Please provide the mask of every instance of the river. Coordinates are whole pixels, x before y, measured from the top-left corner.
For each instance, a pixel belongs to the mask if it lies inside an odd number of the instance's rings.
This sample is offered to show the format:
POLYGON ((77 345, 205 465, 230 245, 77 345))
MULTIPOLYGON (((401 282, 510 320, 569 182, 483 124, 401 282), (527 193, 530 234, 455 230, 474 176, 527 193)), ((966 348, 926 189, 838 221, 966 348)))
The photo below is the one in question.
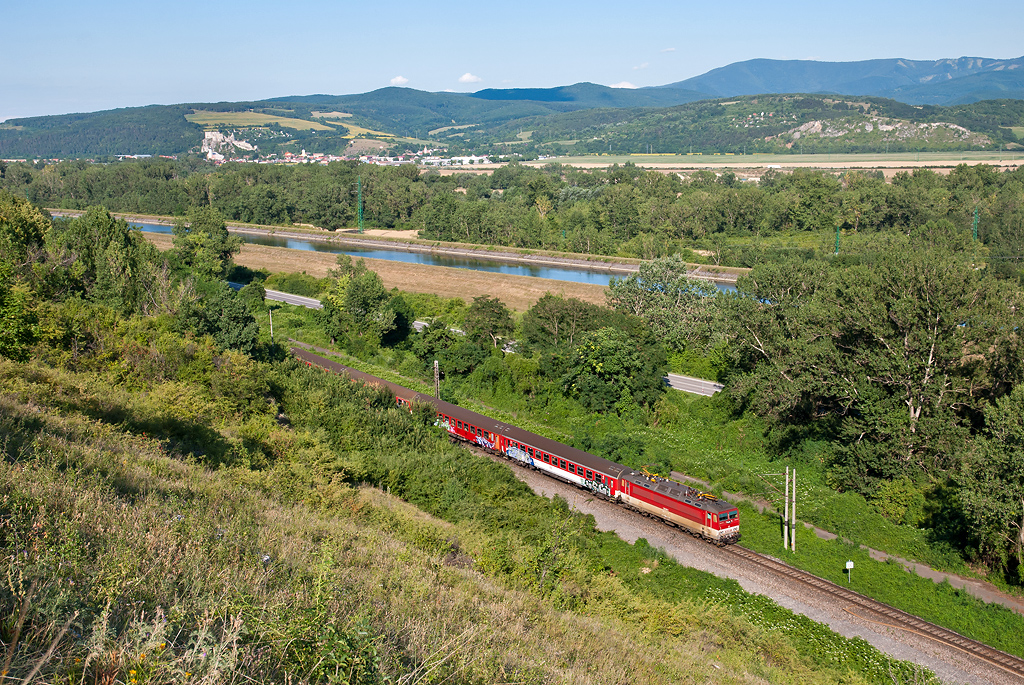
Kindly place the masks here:
MULTIPOLYGON (((607 286, 614 275, 602 272, 561 267, 514 264, 485 260, 449 257, 433 253, 380 249, 362 249, 310 240, 241 233, 235 233, 247 243, 298 250, 343 254, 358 257, 492 272, 545 279, 607 286)), ((172 227, 168 225, 139 222, 130 222, 144 232, 168 234, 172 233, 172 227)), ((736 286, 723 283, 715 283, 721 291, 734 291, 736 286)))

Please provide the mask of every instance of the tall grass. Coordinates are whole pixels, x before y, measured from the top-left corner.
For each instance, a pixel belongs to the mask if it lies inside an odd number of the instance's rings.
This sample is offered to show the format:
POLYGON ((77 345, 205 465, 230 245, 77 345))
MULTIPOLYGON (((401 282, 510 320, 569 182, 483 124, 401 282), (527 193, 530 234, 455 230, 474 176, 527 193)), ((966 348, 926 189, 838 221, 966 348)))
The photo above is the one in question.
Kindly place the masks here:
POLYGON ((590 521, 530 493, 503 468, 450 446, 425 418, 396 410, 383 395, 288 363, 266 376, 285 412, 267 423, 265 409, 233 407, 201 385, 185 405, 158 380, 132 391, 103 371, 72 372, 0 361, 0 551, 9 562, 0 591, 0 635, 10 660, 8 678, 33 675, 37 682, 200 683, 227 682, 588 682, 889 682, 889 669, 911 680, 915 669, 873 653, 879 665, 853 657, 864 648, 813 623, 803 628, 833 644, 847 659, 820 663, 779 626, 732 607, 745 594, 734 584, 661 561, 655 579, 638 572, 658 551, 595 535, 590 521), (257 466, 239 459, 212 461, 180 440, 179 433, 191 425, 198 445, 223 441, 262 455, 257 466), (178 418, 138 427, 147 408, 178 418), (185 411, 197 398, 208 399, 212 413, 185 411), (396 499, 388 490, 419 504, 423 510, 396 499), (367 479, 381 489, 354 487, 367 479))

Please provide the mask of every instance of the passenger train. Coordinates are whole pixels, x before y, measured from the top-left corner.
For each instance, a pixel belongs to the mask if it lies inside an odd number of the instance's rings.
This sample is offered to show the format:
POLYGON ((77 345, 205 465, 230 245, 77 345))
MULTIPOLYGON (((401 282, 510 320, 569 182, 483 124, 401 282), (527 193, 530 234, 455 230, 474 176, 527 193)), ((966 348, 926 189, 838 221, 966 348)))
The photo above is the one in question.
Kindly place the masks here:
POLYGON ((399 405, 410 409, 416 402, 432 406, 436 415, 436 425, 446 430, 453 439, 473 444, 485 450, 591 492, 596 496, 659 519, 721 546, 738 542, 740 537, 737 507, 681 483, 627 467, 486 416, 359 371, 299 348, 291 348, 293 355, 305 363, 373 386, 386 387, 395 397, 399 405))

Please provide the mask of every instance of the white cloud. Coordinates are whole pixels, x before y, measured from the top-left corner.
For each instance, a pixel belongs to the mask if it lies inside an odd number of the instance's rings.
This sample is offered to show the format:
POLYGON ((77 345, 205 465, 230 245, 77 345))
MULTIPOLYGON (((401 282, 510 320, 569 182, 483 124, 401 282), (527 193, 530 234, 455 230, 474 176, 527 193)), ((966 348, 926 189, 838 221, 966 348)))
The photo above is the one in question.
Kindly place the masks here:
POLYGON ((468 72, 459 77, 458 82, 466 84, 473 83, 478 83, 482 81, 480 77, 473 74, 468 72))
POLYGON ((637 70, 646 69, 649 65, 650 64, 646 62, 634 67, 633 66, 633 70, 637 70))
POLYGON ((608 87, 615 88, 636 89, 637 86, 627 81, 623 81, 618 83, 612 84, 608 87))
POLYGON ((409 79, 403 76, 399 75, 390 80, 390 84, 393 86, 402 86, 406 85, 409 81, 409 79))
POLYGON ((666 53, 671 52, 675 52, 677 48, 671 47, 663 49, 662 48, 661 52, 666 53))

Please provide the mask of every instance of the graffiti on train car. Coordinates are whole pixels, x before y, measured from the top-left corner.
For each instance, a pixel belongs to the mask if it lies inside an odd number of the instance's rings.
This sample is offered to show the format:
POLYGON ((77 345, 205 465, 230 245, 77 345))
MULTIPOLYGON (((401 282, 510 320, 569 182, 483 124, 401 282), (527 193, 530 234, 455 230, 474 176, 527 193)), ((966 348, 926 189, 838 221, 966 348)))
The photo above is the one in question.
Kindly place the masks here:
POLYGON ((506 455, 509 457, 528 464, 532 466, 534 465, 533 458, 529 456, 525 450, 513 446, 509 446, 506 451, 506 455))

